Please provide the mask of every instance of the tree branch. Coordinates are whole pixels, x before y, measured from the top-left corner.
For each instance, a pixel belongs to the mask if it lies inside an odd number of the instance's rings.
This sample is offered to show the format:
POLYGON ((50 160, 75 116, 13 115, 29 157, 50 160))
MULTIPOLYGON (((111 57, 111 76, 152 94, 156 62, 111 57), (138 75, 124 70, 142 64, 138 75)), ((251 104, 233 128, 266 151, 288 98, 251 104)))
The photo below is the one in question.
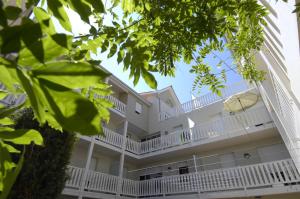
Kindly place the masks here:
MULTIPOLYGON (((95 36, 99 36, 106 33, 102 32, 97 32, 97 34, 93 35, 95 34, 90 34, 75 36, 74 39, 77 39, 85 37, 95 36)), ((125 27, 119 30, 119 32, 123 31, 135 25, 141 21, 145 19, 143 18, 141 19, 140 19, 134 22, 128 26, 125 27)))

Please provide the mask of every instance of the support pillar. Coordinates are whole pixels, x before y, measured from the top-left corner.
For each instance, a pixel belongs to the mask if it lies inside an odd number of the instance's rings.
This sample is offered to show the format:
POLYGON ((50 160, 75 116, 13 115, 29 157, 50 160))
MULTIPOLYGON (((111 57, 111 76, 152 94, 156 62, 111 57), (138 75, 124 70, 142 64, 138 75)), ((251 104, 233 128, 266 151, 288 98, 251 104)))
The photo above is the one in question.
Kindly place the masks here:
POLYGON ((84 172, 83 177, 81 183, 82 181, 81 187, 80 185, 79 195, 78 199, 82 199, 83 198, 83 194, 86 183, 88 173, 90 166, 92 155, 94 147, 94 138, 92 137, 90 137, 91 141, 90 141, 88 153, 87 155, 87 159, 84 172))
POLYGON ((120 198, 120 196, 122 192, 122 183, 124 166, 124 162, 126 146, 127 134, 128 123, 127 119, 124 123, 123 134, 123 138, 124 138, 122 146, 122 152, 120 156, 119 170, 119 174, 118 178, 119 176, 118 182, 117 193, 116 198, 120 198))
POLYGON ((196 156, 194 154, 193 157, 194 164, 195 170, 195 172, 198 173, 197 164, 196 160, 196 156))

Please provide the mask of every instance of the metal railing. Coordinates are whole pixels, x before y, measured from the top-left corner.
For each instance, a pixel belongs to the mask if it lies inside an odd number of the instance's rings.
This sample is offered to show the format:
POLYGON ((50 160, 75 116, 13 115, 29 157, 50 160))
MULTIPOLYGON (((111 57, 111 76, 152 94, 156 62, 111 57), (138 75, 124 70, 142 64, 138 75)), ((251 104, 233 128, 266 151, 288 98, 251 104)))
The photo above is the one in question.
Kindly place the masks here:
POLYGON ((119 148, 122 148, 122 144, 123 144, 125 138, 122 135, 115 132, 105 127, 103 127, 104 136, 100 135, 95 137, 95 138, 97 141, 101 141, 108 144, 112 145, 119 148))
POLYGON ((229 136, 233 136, 237 133, 241 133, 241 131, 245 133, 254 128, 263 128, 267 124, 272 122, 272 120, 265 108, 258 108, 256 109, 248 110, 244 112, 236 114, 237 115, 230 116, 200 124, 192 128, 185 129, 176 131, 167 135, 163 136, 143 142, 133 141, 127 138, 127 151, 131 152, 135 154, 144 154, 160 150, 164 150, 173 147, 177 147, 188 143, 195 142, 199 142, 208 141, 215 138, 222 137, 226 138, 229 136))
MULTIPOLYGON (((89 171, 85 185, 85 190, 92 191, 110 193, 114 194, 118 191, 117 188, 118 183, 122 183, 122 187, 121 194, 139 197, 144 196, 154 196, 168 194, 179 194, 205 192, 214 192, 235 190, 243 190, 259 188, 268 188, 279 185, 286 186, 290 186, 300 182, 300 175, 291 159, 285 159, 276 161, 243 166, 205 171, 187 174, 169 176, 141 181, 137 181, 128 179, 122 179, 112 175, 100 173, 100 172, 89 171)), ((79 187, 82 182, 78 182, 82 172, 82 168, 70 167, 70 179, 66 182, 66 187, 79 187)))
POLYGON ((211 92, 184 103, 179 107, 170 108, 167 110, 161 110, 163 111, 159 113, 159 120, 161 121, 177 116, 181 114, 187 113, 192 111, 206 106, 221 100, 223 100, 234 94, 254 88, 244 81, 241 81, 228 86, 222 89, 221 90, 222 96, 219 96, 211 92))
POLYGON ((80 168, 72 166, 68 166, 68 171, 67 173, 69 177, 67 181, 66 180, 66 185, 67 187, 76 188, 80 188, 83 178, 84 170, 83 168, 80 168))
POLYGON ((126 104, 120 101, 120 100, 113 96, 112 95, 106 96, 95 95, 96 98, 104 98, 108 100, 114 104, 114 107, 113 108, 123 114, 126 114, 126 104))

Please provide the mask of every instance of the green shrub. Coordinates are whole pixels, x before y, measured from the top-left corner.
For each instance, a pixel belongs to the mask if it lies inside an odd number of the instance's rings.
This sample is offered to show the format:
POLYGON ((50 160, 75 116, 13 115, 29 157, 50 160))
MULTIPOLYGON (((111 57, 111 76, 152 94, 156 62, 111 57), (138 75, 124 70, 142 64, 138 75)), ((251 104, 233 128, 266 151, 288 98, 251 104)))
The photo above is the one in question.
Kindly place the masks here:
POLYGON ((30 128, 38 130, 43 135, 45 146, 28 145, 25 149, 25 160, 21 171, 12 189, 8 198, 11 199, 54 199, 59 197, 64 187, 65 182, 68 177, 66 173, 67 167, 75 140, 75 134, 67 132, 60 132, 53 129, 47 125, 40 127, 38 122, 33 119, 33 114, 31 110, 25 110, 16 120, 16 129, 23 128, 30 128))

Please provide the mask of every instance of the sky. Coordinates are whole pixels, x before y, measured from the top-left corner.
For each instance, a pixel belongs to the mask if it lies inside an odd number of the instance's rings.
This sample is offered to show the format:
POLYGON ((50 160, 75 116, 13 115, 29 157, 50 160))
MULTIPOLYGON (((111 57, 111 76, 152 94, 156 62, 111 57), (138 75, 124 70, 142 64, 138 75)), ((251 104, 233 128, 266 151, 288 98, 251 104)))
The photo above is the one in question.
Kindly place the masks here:
MULTIPOLYGON (((192 99, 192 95, 197 96, 205 94, 210 92, 207 88, 192 90, 192 87, 195 76, 194 74, 188 73, 193 63, 189 65, 181 62, 175 64, 176 66, 176 72, 175 77, 168 77, 162 76, 157 73, 153 73, 156 79, 158 84, 158 89, 162 89, 171 85, 175 91, 181 103, 188 101, 192 99)), ((133 79, 129 79, 129 71, 123 71, 123 64, 119 65, 116 60, 116 55, 108 59, 106 58, 107 53, 101 54, 103 55, 92 56, 93 58, 98 60, 102 60, 101 65, 121 80, 126 84, 133 89, 138 92, 145 92, 153 90, 148 86, 141 77, 140 80, 136 86, 133 85, 133 79)), ((85 24, 75 12, 69 10, 68 13, 70 20, 72 24, 72 30, 74 35, 84 34, 88 33, 89 29, 89 25, 85 24)), ((222 68, 216 67, 220 60, 211 55, 206 58, 205 60, 209 65, 213 67, 213 71, 216 73, 221 72, 222 68)), ((216 52, 217 55, 228 64, 234 68, 233 61, 229 50, 225 50, 224 52, 216 52)), ((226 73, 227 75, 227 80, 226 85, 229 85, 242 79, 236 72, 230 70, 226 73)), ((54 21, 57 31, 65 32, 61 27, 57 21, 54 21)), ((110 23, 111 17, 107 16, 105 19, 106 23, 110 23)), ((227 70, 229 68, 224 68, 227 70)))

